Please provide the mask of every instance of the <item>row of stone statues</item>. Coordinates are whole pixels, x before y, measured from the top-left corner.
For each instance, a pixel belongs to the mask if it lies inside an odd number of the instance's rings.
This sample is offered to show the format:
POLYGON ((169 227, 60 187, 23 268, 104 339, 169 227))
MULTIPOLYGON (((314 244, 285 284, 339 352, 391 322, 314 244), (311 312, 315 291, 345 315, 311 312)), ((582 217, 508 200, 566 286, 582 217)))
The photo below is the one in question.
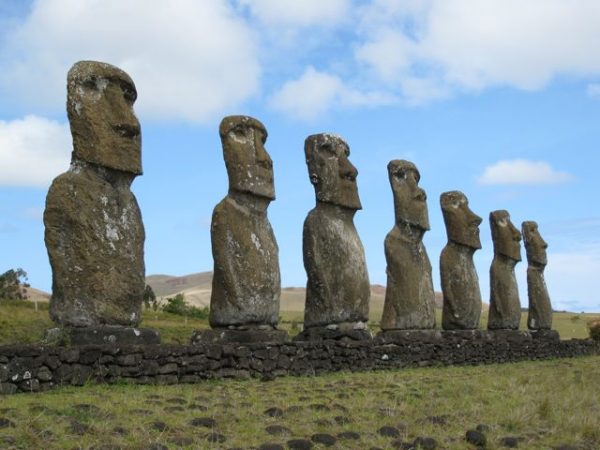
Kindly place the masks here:
MULTIPOLYGON (((53 292, 50 307, 51 318, 61 326, 78 328, 105 326, 135 327, 139 324, 144 285, 143 241, 144 230, 138 205, 129 185, 141 171, 141 128, 132 108, 137 95, 134 83, 124 71, 104 63, 84 61, 75 64, 68 73, 67 108, 73 139, 71 169, 55 179, 49 191, 44 216, 46 244, 53 273, 53 292)), ((222 120, 219 130, 229 181, 228 195, 214 208, 211 226, 214 272, 209 319, 212 329, 196 333, 193 341, 236 340, 283 340, 287 334, 277 329, 281 286, 277 243, 266 213, 269 203, 275 199, 272 162, 264 146, 268 134, 262 122, 247 116, 229 116, 222 120)), ((316 193, 316 204, 305 220, 303 232, 303 253, 307 279, 304 330, 298 339, 315 339, 348 335, 357 339, 371 337, 367 327, 370 287, 363 247, 352 219, 361 206, 356 183, 357 171, 349 160, 350 149, 344 139, 331 134, 318 134, 307 137, 304 146, 310 181, 316 193)), ((413 163, 396 159, 387 165, 394 198, 395 224, 385 240, 388 279, 381 328, 385 330, 419 330, 435 328, 435 301, 431 265, 422 240, 429 227, 426 193, 418 186, 420 173, 413 163)), ((478 228, 482 220, 470 210, 465 195, 455 190, 441 195, 441 205, 449 239, 441 255, 440 266, 444 300, 442 322, 443 329, 477 329, 483 304, 472 254, 481 247, 478 228)), ((520 235, 506 211, 494 211, 490 216, 495 255, 491 270, 491 298, 488 325, 489 329, 519 329, 520 306, 514 268, 520 258, 520 235)), ((546 245, 533 222, 524 222, 523 231, 528 258, 529 329, 550 329, 552 312, 543 275, 546 245)))

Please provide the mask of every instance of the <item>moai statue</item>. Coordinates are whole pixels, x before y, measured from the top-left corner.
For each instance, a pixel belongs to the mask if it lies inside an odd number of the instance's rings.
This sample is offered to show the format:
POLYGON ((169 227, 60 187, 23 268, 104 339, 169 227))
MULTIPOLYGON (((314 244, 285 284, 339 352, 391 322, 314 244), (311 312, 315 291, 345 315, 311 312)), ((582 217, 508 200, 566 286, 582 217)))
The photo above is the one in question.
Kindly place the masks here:
POLYGON ((287 332, 275 329, 278 322, 281 286, 277 243, 267 215, 267 208, 275 198, 272 162, 264 146, 268 134, 263 124, 254 118, 243 116, 228 116, 223 119, 219 129, 225 163, 229 179, 228 195, 214 208, 211 226, 211 237, 214 266, 209 321, 214 330, 197 331, 192 338, 192 342, 221 341, 262 341, 285 340, 287 332))
POLYGON ((527 221, 522 223, 522 231, 528 263, 527 277, 529 308, 527 323, 530 330, 550 330, 552 326, 552 308, 547 288, 544 277, 544 271, 547 264, 547 256, 546 254, 547 244, 540 235, 537 223, 532 221, 527 221))
POLYGON ((384 246, 387 264, 387 287, 381 325, 381 330, 397 330, 430 329, 435 328, 435 296, 432 279, 432 268, 422 240, 425 233, 430 229, 425 191, 419 187, 420 173, 412 162, 401 160, 393 160, 388 165, 388 173, 394 199, 395 225, 386 237, 384 246))
POLYGON ((54 180, 47 195, 44 216, 45 240, 53 275, 53 284, 50 311, 51 318, 60 326, 71 327, 76 343, 95 343, 84 335, 95 336, 101 342, 115 342, 129 336, 135 341, 156 342, 159 336, 147 329, 148 334, 117 332, 107 334, 94 327, 111 326, 136 327, 140 322, 145 280, 143 249, 145 235, 140 211, 130 186, 135 177, 142 174, 140 125, 132 109, 137 95, 135 86, 128 74, 116 67, 102 62, 80 61, 70 69, 67 79, 67 111, 73 138, 73 149, 70 169, 54 180))
POLYGON ((521 316, 521 309, 515 271, 515 266, 521 259, 520 247, 521 235, 517 228, 511 222, 509 213, 504 210, 490 212, 490 224, 494 249, 494 258, 490 270, 490 302, 488 324, 488 330, 518 330, 521 316))
POLYGON ((363 247, 353 222, 354 215, 361 207, 356 183, 357 171, 348 159, 350 152, 347 143, 340 137, 330 134, 316 134, 305 139, 305 153, 311 182, 314 186, 316 195, 316 207, 310 211, 304 223, 303 236, 304 265, 308 276, 304 322, 305 330, 297 339, 341 338, 346 337, 357 339, 371 338, 367 328, 370 293, 370 287, 363 247))
POLYGON ((440 261, 440 268, 443 297, 442 328, 446 330, 472 330, 478 328, 481 314, 482 304, 479 281, 473 260, 474 252, 481 248, 479 229, 482 219, 470 210, 466 196, 460 191, 451 191, 442 194, 440 198, 441 207, 448 237, 448 242, 441 254, 440 261))

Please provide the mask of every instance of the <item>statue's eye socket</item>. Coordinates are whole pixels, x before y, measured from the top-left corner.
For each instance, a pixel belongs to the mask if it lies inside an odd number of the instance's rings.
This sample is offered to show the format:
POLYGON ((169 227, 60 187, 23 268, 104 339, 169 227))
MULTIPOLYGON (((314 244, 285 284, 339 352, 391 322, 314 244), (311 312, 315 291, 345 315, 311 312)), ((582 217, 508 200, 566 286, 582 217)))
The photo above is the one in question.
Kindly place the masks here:
POLYGON ((246 130, 244 127, 238 126, 234 128, 232 130, 235 135, 239 137, 246 137, 246 130))
POLYGON ((97 90, 97 81, 96 77, 91 77, 85 80, 84 80, 82 84, 84 88, 92 90, 97 90))
POLYGON ((126 84, 125 86, 122 86, 123 95, 126 100, 131 103, 135 102, 137 98, 137 94, 135 90, 126 84))
POLYGON ((332 155, 335 153, 331 144, 329 143, 325 143, 320 146, 320 150, 324 152, 332 155))

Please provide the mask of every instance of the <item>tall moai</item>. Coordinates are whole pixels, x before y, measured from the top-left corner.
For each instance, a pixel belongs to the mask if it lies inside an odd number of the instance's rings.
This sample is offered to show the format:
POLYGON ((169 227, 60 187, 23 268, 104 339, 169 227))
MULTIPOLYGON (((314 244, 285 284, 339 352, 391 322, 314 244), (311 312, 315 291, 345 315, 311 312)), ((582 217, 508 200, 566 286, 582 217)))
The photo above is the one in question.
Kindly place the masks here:
POLYGON ((276 330, 278 322, 281 286, 277 243, 267 215, 267 208, 275 198, 273 167, 272 161, 264 146, 267 138, 266 127, 259 121, 249 116, 228 116, 222 120, 219 131, 229 182, 228 194, 214 208, 211 226, 211 238, 214 266, 209 321, 214 330, 198 331, 192 338, 192 342, 221 341, 254 341, 283 340, 287 335, 284 331, 276 330))
POLYGON ((367 327, 370 293, 370 287, 364 250, 353 221, 354 214, 361 208, 356 181, 358 172, 349 160, 350 151, 347 143, 341 137, 324 133, 309 136, 305 141, 305 152, 310 180, 314 187, 316 196, 316 207, 310 211, 304 223, 303 234, 303 246, 304 264, 308 279, 307 284, 304 323, 305 330, 298 339, 318 339, 324 337, 349 337, 357 339, 370 338, 367 327))
POLYGON ((411 162, 403 160, 392 160, 388 165, 388 173, 394 200, 395 225, 385 238, 384 246, 387 265, 387 285, 381 325, 381 330, 406 330, 435 328, 435 295, 432 279, 432 267, 422 240, 425 232, 430 230, 425 191, 418 186, 420 174, 416 166, 411 162))
POLYGON ((45 241, 52 269, 53 281, 50 309, 51 318, 61 326, 79 328, 83 327, 110 326, 135 327, 140 321, 145 284, 144 247, 145 234, 139 207, 130 187, 135 177, 142 174, 141 155, 141 129, 133 109, 137 94, 134 83, 127 73, 116 67, 102 62, 80 61, 69 70, 67 80, 67 110, 73 141, 73 151, 69 170, 55 178, 47 195, 44 215, 45 241))
POLYGON ((448 242, 441 254, 440 263, 441 284, 443 293, 442 327, 446 330, 472 330, 478 328, 482 309, 482 302, 477 272, 473 260, 474 252, 481 248, 479 229, 482 219, 470 210, 466 196, 461 191, 452 191, 441 194, 440 202, 447 233, 448 242))
POLYGON ((498 210, 490 213, 490 224, 494 250, 494 258, 490 270, 490 302, 488 324, 488 330, 518 330, 521 317, 521 308, 517 283, 515 273, 515 265, 521 261, 520 243, 521 239, 521 234, 511 221, 509 213, 504 210, 498 210))
POLYGON ((530 330, 550 330, 552 327, 552 307, 544 276, 544 271, 547 264, 547 257, 546 250, 548 246, 540 234, 537 223, 533 221, 526 221, 522 223, 522 233, 528 262, 527 275, 528 297, 528 314, 527 325, 530 330))

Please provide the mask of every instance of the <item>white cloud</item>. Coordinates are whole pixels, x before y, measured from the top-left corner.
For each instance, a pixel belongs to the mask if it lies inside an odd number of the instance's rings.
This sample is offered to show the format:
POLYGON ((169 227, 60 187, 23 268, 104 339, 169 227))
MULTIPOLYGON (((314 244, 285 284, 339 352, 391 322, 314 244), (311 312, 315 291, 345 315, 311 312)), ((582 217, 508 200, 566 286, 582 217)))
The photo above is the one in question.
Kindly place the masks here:
POLYGON ((257 91, 260 74, 254 34, 243 20, 236 18, 227 0, 172 0, 168 2, 149 2, 145 0, 39 0, 33 3, 31 13, 23 24, 8 34, 6 45, 2 50, 0 86, 5 95, 16 96, 18 100, 26 99, 34 108, 49 107, 54 111, 64 108, 66 76, 69 67, 79 59, 101 60, 119 66, 131 75, 139 89, 136 109, 142 116, 198 122, 206 121, 245 100, 257 91))
POLYGON ((587 86, 586 92, 589 97, 596 99, 600 99, 600 84, 596 83, 592 83, 587 86))
POLYGON ((396 88, 409 98, 413 87, 402 82, 409 77, 425 80, 430 85, 437 84, 440 91, 480 90, 491 86, 502 85, 528 90, 542 88, 558 75, 586 76, 600 74, 600 58, 595 57, 600 36, 600 3, 596 0, 576 0, 572 1, 554 0, 431 0, 426 2, 377 0, 362 10, 359 30, 364 39, 355 52, 356 59, 370 68, 385 82, 396 81, 396 88))
POLYGON ((531 161, 523 159, 510 160, 500 161, 484 169, 484 173, 478 178, 478 183, 489 185, 510 185, 521 184, 530 185, 557 184, 566 182, 572 179, 570 174, 555 170, 549 163, 542 161, 531 161))
POLYGON ((266 24, 272 26, 298 26, 302 27, 314 25, 326 25, 330 26, 338 23, 344 20, 350 7, 350 0, 329 0, 325 1, 319 0, 240 0, 240 3, 249 7, 253 15, 266 24))
POLYGON ((304 120, 312 120, 325 113, 332 108, 343 106, 349 107, 382 105, 392 101, 392 97, 376 92, 363 92, 350 88, 337 76, 327 73, 318 71, 310 65, 298 79, 288 81, 270 98, 270 103, 273 108, 304 120))
POLYGON ((24 186, 47 187, 55 176, 68 169, 72 147, 71 137, 68 124, 62 124, 58 122, 35 116, 27 116, 24 118, 11 121, 0 121, 0 185, 7 186, 24 186))

